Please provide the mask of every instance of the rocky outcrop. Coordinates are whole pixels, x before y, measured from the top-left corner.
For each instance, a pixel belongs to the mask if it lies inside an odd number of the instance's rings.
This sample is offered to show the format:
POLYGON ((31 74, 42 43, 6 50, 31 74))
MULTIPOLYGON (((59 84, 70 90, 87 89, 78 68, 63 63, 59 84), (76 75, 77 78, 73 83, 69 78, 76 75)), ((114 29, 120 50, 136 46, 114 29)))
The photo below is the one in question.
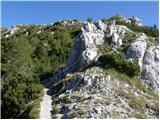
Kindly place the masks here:
POLYGON ((128 28, 122 25, 117 25, 114 23, 110 25, 109 26, 108 32, 109 31, 108 33, 110 33, 106 35, 108 36, 112 36, 112 38, 111 45, 114 46, 119 46, 123 45, 124 40, 123 39, 125 35, 125 33, 130 31, 128 28))
POLYGON ((116 16, 118 17, 119 21, 126 21, 124 22, 129 23, 139 26, 143 26, 143 24, 142 20, 135 16, 134 16, 127 18, 121 15, 116 16))
POLYGON ((128 19, 130 20, 132 24, 134 24, 138 26, 143 26, 143 24, 142 20, 135 16, 133 16, 128 19))
MULTIPOLYGON (((80 35, 76 38, 74 46, 69 57, 67 66, 59 72, 54 80, 53 89, 57 90, 54 97, 53 103, 52 118, 62 118, 66 119, 73 118, 115 118, 119 119, 132 118, 158 118, 158 112, 159 110, 157 106, 158 100, 157 94, 150 86, 157 90, 159 85, 158 80, 159 73, 158 69, 159 57, 159 53, 158 55, 159 48, 154 46, 150 47, 147 45, 149 37, 148 37, 143 33, 137 33, 130 30, 125 26, 121 25, 116 25, 116 21, 108 22, 97 21, 96 23, 86 22, 82 24, 82 31, 80 35), (109 45, 111 52, 123 52, 117 49, 119 48, 122 49, 123 45, 130 45, 125 53, 127 59, 132 62, 134 58, 137 59, 140 67, 140 71, 141 75, 136 78, 131 78, 106 67, 105 69, 101 67, 96 64, 97 67, 88 67, 92 62, 96 62, 101 55, 97 46, 103 45, 107 43, 109 45), (134 40, 128 42, 125 38, 126 32, 127 34, 132 33, 136 36, 134 40), (111 38, 111 41, 107 42, 105 41, 104 37, 111 38)), ((133 17, 132 19, 125 19, 137 25, 142 22, 137 18, 133 17)))
POLYGON ((158 92, 159 86, 159 47, 157 46, 151 46, 153 47, 149 47, 145 52, 143 60, 142 72, 141 73, 141 78, 147 83, 151 86, 155 88, 155 90, 157 90, 158 92))
POLYGON ((121 25, 115 25, 115 23, 103 23, 102 21, 98 21, 94 23, 95 24, 89 22, 85 22, 83 25, 82 29, 82 33, 78 36, 76 40, 70 56, 68 60, 68 64, 67 66, 70 71, 72 71, 79 70, 84 68, 90 64, 94 61, 98 61, 97 60, 100 55, 99 53, 98 55, 98 49, 96 46, 104 43, 104 36, 111 37, 112 37, 112 40, 111 45, 114 46, 119 46, 123 45, 124 32, 128 31, 130 30, 126 27, 121 25))
POLYGON ((134 42, 130 45, 126 53, 126 56, 127 58, 138 59, 139 64, 141 71, 141 76, 142 80, 143 80, 148 84, 153 87, 157 92, 159 88, 159 82, 158 78, 159 74, 158 67, 159 69, 158 63, 159 65, 159 48, 156 46, 152 46, 148 48, 147 47, 147 41, 148 39, 146 35, 145 34, 141 34, 141 36, 134 42))
POLYGON ((68 67, 72 70, 79 70, 84 68, 88 65, 94 60, 96 60, 98 56, 97 49, 96 45, 101 44, 102 44, 104 40, 103 41, 104 34, 101 30, 97 28, 94 24, 90 23, 84 23, 82 30, 82 32, 80 36, 76 39, 74 47, 72 50, 71 54, 68 61, 68 67))
POLYGON ((142 61, 147 45, 147 39, 148 39, 145 34, 141 34, 141 36, 134 41, 136 42, 131 43, 131 44, 128 49, 126 53, 126 57, 129 58, 138 59, 139 63, 139 66, 142 67, 143 61, 142 61))
POLYGON ((72 26, 77 24, 79 22, 76 20, 61 20, 53 24, 55 26, 60 26, 67 27, 72 26))
MULTIPOLYGON (((121 46, 124 44, 124 39, 126 31, 127 32, 133 32, 126 27, 127 26, 120 25, 116 25, 115 21, 109 23, 105 23, 101 21, 98 21, 94 23, 86 22, 84 23, 82 29, 82 33, 78 36, 76 40, 70 56, 69 56, 67 68, 66 66, 65 71, 68 70, 68 72, 71 72, 81 70, 85 68, 93 62, 96 62, 101 55, 98 51, 100 50, 97 47, 97 45, 101 45, 104 44, 104 36, 111 37, 111 45, 113 48, 121 46)), ((145 75, 144 70, 142 70, 143 60, 143 59, 147 46, 148 37, 143 33, 139 33, 141 34, 137 34, 138 38, 133 41, 133 43, 131 43, 126 53, 126 58, 130 60, 133 59, 137 59, 141 70, 145 75)), ((152 78, 150 76, 148 79, 148 81, 150 77, 150 82, 152 82, 152 78)), ((155 76, 157 79, 157 75, 158 76, 157 71, 155 76)), ((154 69, 155 65, 154 68, 152 65, 153 69, 154 69)), ((155 86, 155 85, 156 84, 152 85, 155 86)), ((152 70, 151 73, 152 75, 152 70)))
POLYGON ((8 31, 4 33, 4 36, 7 38, 11 36, 18 30, 20 29, 16 27, 11 27, 13 28, 8 29, 8 31))

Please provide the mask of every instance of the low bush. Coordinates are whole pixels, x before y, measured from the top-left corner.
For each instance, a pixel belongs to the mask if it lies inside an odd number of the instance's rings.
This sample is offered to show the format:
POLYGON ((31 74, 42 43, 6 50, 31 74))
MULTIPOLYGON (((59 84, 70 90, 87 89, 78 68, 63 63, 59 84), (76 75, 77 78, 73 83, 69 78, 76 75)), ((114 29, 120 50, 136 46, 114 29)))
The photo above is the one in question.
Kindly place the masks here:
POLYGON ((101 63, 102 67, 106 67, 104 66, 109 65, 119 71, 123 73, 123 72, 127 74, 127 75, 131 77, 138 76, 140 72, 140 69, 137 61, 135 60, 132 62, 127 61, 125 58, 125 56, 119 53, 113 53, 111 54, 106 54, 100 57, 99 60, 101 63))

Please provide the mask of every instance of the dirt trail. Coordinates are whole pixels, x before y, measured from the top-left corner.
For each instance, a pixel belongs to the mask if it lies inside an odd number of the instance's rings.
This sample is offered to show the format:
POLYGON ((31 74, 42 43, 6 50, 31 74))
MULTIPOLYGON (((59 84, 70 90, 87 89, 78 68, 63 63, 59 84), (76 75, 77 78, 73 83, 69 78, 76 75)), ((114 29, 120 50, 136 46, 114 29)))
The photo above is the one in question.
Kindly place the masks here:
POLYGON ((51 114, 52 106, 52 102, 51 91, 49 86, 49 82, 47 81, 46 80, 44 91, 44 95, 40 104, 40 119, 51 119, 51 114))

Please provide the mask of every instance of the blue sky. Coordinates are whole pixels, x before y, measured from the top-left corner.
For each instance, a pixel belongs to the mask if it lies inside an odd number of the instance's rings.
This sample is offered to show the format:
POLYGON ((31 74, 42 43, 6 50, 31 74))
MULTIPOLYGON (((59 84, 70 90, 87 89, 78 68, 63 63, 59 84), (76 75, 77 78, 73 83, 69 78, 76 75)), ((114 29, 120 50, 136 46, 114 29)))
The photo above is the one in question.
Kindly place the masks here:
POLYGON ((25 2, 4 2, 3 0, 2 5, 2 27, 10 27, 19 24, 46 24, 55 22, 59 20, 66 19, 76 19, 81 21, 85 21, 89 16, 95 20, 96 20, 104 18, 108 18, 119 13, 127 17, 131 16, 135 16, 139 17, 143 21, 145 25, 151 26, 155 23, 158 27, 158 2, 155 1, 151 2, 148 1, 144 2, 138 2, 134 1, 130 2, 125 1, 121 2, 112 1, 112 2, 107 1, 103 1, 99 2, 98 1, 92 2, 61 2, 56 2, 52 1, 44 2, 35 2, 31 1, 25 2))

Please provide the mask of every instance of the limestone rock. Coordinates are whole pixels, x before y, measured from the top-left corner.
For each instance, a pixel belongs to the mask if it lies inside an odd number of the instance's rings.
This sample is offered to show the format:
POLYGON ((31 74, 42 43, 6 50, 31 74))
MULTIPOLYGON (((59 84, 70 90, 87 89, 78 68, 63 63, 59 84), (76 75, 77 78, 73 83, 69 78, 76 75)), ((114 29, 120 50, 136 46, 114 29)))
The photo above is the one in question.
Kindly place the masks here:
POLYGON ((12 28, 8 29, 8 31, 4 33, 4 35, 6 38, 11 36, 18 30, 20 29, 17 27, 10 27, 12 28))
POLYGON ((107 25, 100 20, 99 21, 95 23, 96 27, 102 31, 106 31, 107 25))
POLYGON ((159 78, 158 80, 159 74, 159 69, 158 71, 159 65, 159 47, 157 46, 151 46, 153 47, 149 47, 146 51, 143 59, 143 64, 142 68, 141 77, 144 81, 153 87, 158 91, 159 85, 159 78))
POLYGON ((137 40, 130 45, 126 53, 126 57, 129 58, 138 59, 139 61, 139 66, 142 67, 142 61, 147 45, 147 39, 146 41, 147 37, 143 34, 138 38, 137 39, 137 40))
POLYGON ((88 22, 89 23, 84 23, 83 27, 82 28, 82 32, 80 36, 76 39, 74 47, 72 50, 71 55, 69 57, 68 61, 68 65, 70 68, 70 70, 75 70, 82 69, 89 65, 92 61, 97 59, 99 55, 98 54, 97 52, 98 50, 96 46, 97 45, 103 44, 104 40, 104 32, 102 31, 93 24, 88 22))
POLYGON ((92 23, 88 22, 84 22, 83 26, 82 31, 89 32, 93 32, 97 30, 97 27, 92 23))
MULTIPOLYGON (((136 88, 125 82, 106 74, 101 68, 97 67, 93 67, 89 69, 88 69, 83 72, 79 73, 74 73, 68 82, 65 86, 63 86, 61 91, 58 95, 57 97, 54 97, 53 106, 54 109, 52 113, 53 113, 52 117, 57 119, 65 118, 63 119, 86 118, 95 118, 99 119, 110 118, 122 119, 127 118, 137 118, 135 112, 139 112, 138 110, 133 107, 132 109, 130 101, 132 99, 136 100, 143 97, 143 101, 146 101, 147 99, 148 94, 143 95, 143 92, 140 91, 136 88)), ((157 118, 157 116, 152 116, 147 112, 151 112, 145 107, 141 109, 147 109, 146 112, 142 113, 141 114, 142 117, 147 118, 157 118)), ((152 111, 155 115, 156 114, 158 113, 156 111, 152 111)), ((67 77, 63 80, 66 81, 67 77)), ((155 99, 151 98, 152 100, 155 99)))
MULTIPOLYGON (((100 55, 99 51, 97 46, 105 44, 104 40, 104 36, 111 37, 111 52, 115 51, 120 52, 117 48, 125 44, 124 39, 126 31, 127 33, 133 32, 123 25, 116 25, 115 20, 110 23, 106 23, 101 21, 94 22, 96 23, 85 22, 82 26, 82 33, 76 38, 75 43, 68 60, 67 66, 58 73, 54 80, 54 86, 61 90, 59 90, 54 97, 53 105, 54 105, 52 117, 61 119, 80 118, 96 118, 100 119, 107 118, 125 119, 130 118, 139 118, 139 114, 141 118, 158 118, 157 108, 153 109, 145 105, 151 106, 150 103, 155 107, 158 100, 156 92, 151 90, 148 94, 147 88, 148 84, 157 90, 159 85, 158 80, 159 70, 158 72, 159 56, 159 48, 154 46, 147 48, 149 46, 147 45, 148 37, 143 33, 135 33, 137 38, 131 43, 126 53, 126 57, 129 61, 133 62, 133 59, 138 59, 141 70, 141 76, 137 76, 144 81, 126 82, 134 79, 118 75, 118 77, 114 76, 111 72, 116 72, 114 71, 108 72, 107 69, 104 69, 96 64, 97 67, 87 67, 94 61, 96 62, 100 55), (141 86, 140 82, 146 86, 141 86)), ((133 18, 136 22, 134 23, 138 25, 141 21, 136 18, 133 18)), ((130 21, 129 19, 124 19, 130 21)))
POLYGON ((112 46, 116 45, 119 46, 123 45, 122 37, 121 39, 120 37, 117 33, 113 33, 112 38, 111 44, 112 46))

